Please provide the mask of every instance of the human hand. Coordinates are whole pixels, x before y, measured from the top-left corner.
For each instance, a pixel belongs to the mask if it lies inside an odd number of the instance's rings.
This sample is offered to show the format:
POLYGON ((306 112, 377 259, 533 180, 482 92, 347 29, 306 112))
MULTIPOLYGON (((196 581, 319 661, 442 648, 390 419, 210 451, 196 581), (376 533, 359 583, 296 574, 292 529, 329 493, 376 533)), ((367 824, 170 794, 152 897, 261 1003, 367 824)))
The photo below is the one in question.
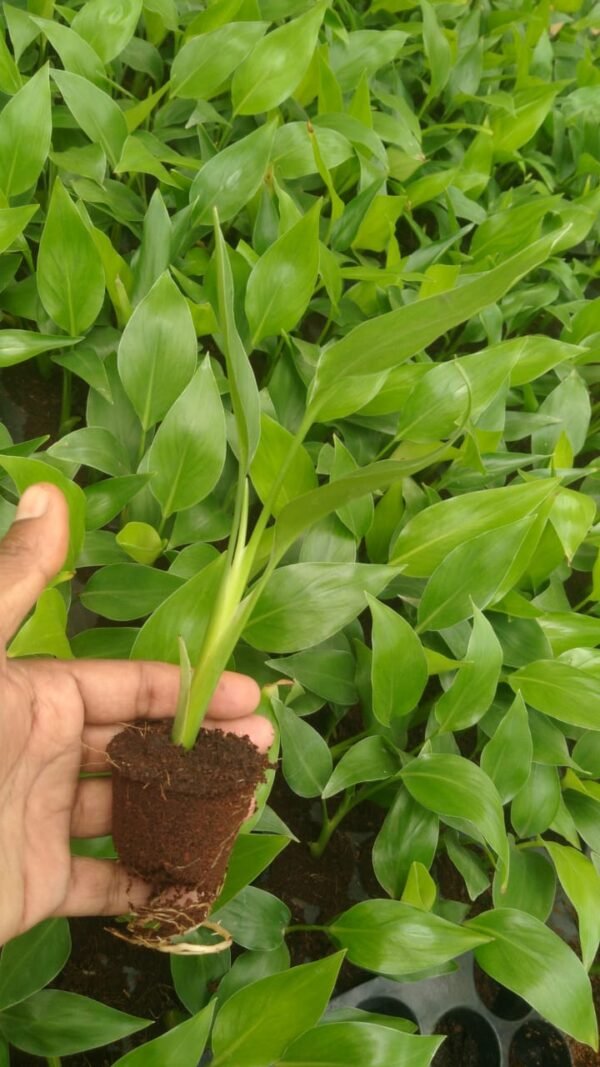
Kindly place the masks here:
MULTIPOLYGON (((0 945, 49 916, 115 915, 147 902, 151 888, 139 879, 133 879, 119 863, 70 856, 69 837, 93 837, 111 833, 112 789, 109 777, 80 779, 80 771, 108 771, 106 745, 125 722, 143 718, 161 718, 174 714, 179 688, 179 669, 164 663, 134 661, 9 659, 4 648, 49 581, 58 573, 64 561, 68 542, 68 514, 64 497, 56 487, 47 484, 30 487, 22 496, 15 522, 0 545, 0 945)), ((205 726, 248 735, 265 753, 272 740, 272 728, 265 718, 252 714, 260 698, 257 683, 245 676, 225 671, 213 699, 205 726)))

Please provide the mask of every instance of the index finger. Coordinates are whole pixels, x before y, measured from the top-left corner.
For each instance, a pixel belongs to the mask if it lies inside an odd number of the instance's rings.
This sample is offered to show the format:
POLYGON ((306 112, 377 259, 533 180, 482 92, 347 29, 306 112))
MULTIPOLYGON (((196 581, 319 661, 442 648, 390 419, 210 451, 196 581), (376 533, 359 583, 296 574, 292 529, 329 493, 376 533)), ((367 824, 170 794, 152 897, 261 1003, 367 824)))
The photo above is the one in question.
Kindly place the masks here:
MULTIPOLYGON (((60 661, 52 660, 20 661, 20 667, 31 676, 41 678, 45 675, 50 683, 54 674, 68 675, 75 681, 84 704, 86 723, 98 725, 132 721, 143 718, 158 719, 173 716, 176 710, 180 680, 179 668, 169 664, 151 661, 83 660, 60 661)), ((260 702, 260 690, 258 684, 248 676, 226 670, 221 677, 208 709, 211 717, 225 720, 241 718, 251 714, 260 702)))

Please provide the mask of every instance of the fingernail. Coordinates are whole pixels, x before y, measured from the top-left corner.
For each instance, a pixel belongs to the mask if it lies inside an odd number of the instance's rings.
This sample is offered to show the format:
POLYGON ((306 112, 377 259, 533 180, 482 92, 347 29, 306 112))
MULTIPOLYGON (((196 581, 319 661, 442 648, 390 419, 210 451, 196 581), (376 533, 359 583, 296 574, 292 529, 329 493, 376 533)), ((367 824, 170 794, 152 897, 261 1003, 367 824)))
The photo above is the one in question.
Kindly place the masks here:
POLYGON ((23 494, 17 507, 16 518, 19 521, 27 519, 31 519, 38 518, 44 515, 48 507, 49 499, 49 495, 46 489, 40 486, 30 486, 23 494))

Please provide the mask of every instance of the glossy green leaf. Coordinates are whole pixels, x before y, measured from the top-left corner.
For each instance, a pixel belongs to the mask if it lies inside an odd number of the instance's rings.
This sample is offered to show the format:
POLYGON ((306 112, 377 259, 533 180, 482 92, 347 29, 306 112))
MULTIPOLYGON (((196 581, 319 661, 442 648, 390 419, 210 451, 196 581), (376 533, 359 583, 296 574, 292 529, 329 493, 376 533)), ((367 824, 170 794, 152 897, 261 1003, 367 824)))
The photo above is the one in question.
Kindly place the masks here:
POLYGON ((381 885, 390 896, 398 898, 402 895, 408 872, 413 862, 419 862, 429 870, 436 851, 439 832, 439 819, 435 814, 417 802, 403 786, 399 791, 387 814, 373 846, 372 861, 375 874, 381 885))
POLYGON ((82 338, 72 338, 49 334, 45 334, 24 330, 11 330, 7 329, 0 332, 0 368, 20 363, 44 352, 56 350, 76 344, 82 338))
POLYGON ((71 944, 68 922, 64 919, 48 919, 16 938, 6 943, 0 957, 0 1010, 4 1010, 24 1000, 40 990, 54 978, 65 964, 70 954, 71 944))
POLYGON ((470 899, 474 901, 489 888, 490 880, 487 865, 475 851, 462 844, 458 838, 450 832, 445 835, 444 840, 449 858, 463 878, 470 899))
POLYGON ((211 918, 220 923, 230 932, 235 942, 244 948, 254 951, 272 951, 282 945, 285 932, 291 917, 289 907, 275 896, 257 887, 247 886, 238 893, 234 899, 212 913, 211 918))
POLYGON ((152 474, 150 485, 165 517, 192 506, 205 498, 216 485, 224 466, 226 445, 225 418, 218 390, 208 357, 202 363, 192 379, 167 413, 154 438, 148 456, 148 467, 152 474))
POLYGON ((482 914, 467 923, 468 927, 491 939, 488 943, 475 949, 475 958, 486 973, 524 999, 551 1023, 580 1041, 597 1047, 597 1026, 589 981, 581 963, 572 951, 558 936, 536 918, 519 911, 504 908, 482 914))
POLYGON ((80 34, 74 29, 47 18, 33 18, 34 23, 43 33, 52 47, 58 54, 65 70, 74 73, 95 84, 101 86, 106 83, 106 75, 102 61, 94 50, 80 34))
POLYGON ((544 922, 548 919, 555 903, 556 877, 553 868, 543 855, 538 852, 511 847, 510 870, 506 886, 502 885, 501 871, 497 871, 494 880, 493 898, 495 907, 508 908, 527 913, 544 922))
POLYGON ((106 618, 118 621, 125 621, 140 618, 149 614, 170 595, 179 588, 183 580, 172 574, 138 564, 123 563, 106 566, 95 572, 90 579, 81 595, 81 602, 91 611, 106 618))
POLYGON ((510 676, 509 683, 516 692, 521 692, 524 700, 539 711, 562 722, 594 730, 599 728, 598 710, 600 706, 600 678, 594 676, 591 672, 580 669, 560 660, 540 660, 527 665, 510 676))
POLYGON ((582 956, 584 967, 589 970, 596 956, 600 940, 600 876, 591 860, 573 848, 553 842, 544 841, 544 845, 554 863, 558 877, 564 891, 575 908, 578 916, 582 956))
POLYGON ((533 752, 533 744, 527 710, 520 692, 502 719, 490 741, 484 747, 481 754, 481 768, 495 784, 503 803, 512 799, 525 784, 530 775, 533 752))
POLYGON ((189 39, 178 53, 173 63, 171 71, 171 91, 173 96, 192 99, 210 99, 215 96, 267 30, 269 23, 248 21, 240 22, 232 21, 209 32, 189 39))
POLYGON ((325 647, 321 649, 317 648, 286 657, 282 657, 266 662, 274 671, 294 679, 304 687, 326 700, 338 705, 351 705, 357 702, 358 697, 355 681, 355 661, 350 652, 342 649, 325 647))
POLYGON ((6 251, 13 243, 27 225, 38 209, 37 205, 23 205, 25 206, 10 208, 0 208, 0 253, 6 251))
POLYGON ((319 29, 327 6, 325 2, 319 2, 303 15, 270 33, 256 44, 250 53, 237 69, 232 82, 232 99, 235 114, 250 115, 271 110, 292 94, 305 74, 316 46, 319 29))
POLYGON ((256 1063, 271 1063, 279 1057, 294 1039, 318 1022, 328 1003, 343 957, 341 952, 322 960, 292 968, 286 972, 264 978, 246 988, 240 990, 229 999, 217 1016, 212 1039, 213 1067, 229 1067, 234 1063, 239 1067, 255 1067, 256 1063))
POLYGON ((427 665, 422 645, 409 623, 391 608, 369 596, 368 601, 373 621, 372 637, 373 653, 371 675, 374 714, 379 721, 385 725, 410 713, 418 703, 426 685, 428 676, 427 665))
POLYGON ((273 701, 281 736, 283 774, 289 786, 296 795, 304 797, 319 796, 323 791, 332 771, 332 757, 326 742, 315 728, 279 701, 273 701))
POLYGON ((86 487, 84 492, 86 507, 85 525, 87 530, 95 530, 109 522, 135 497, 146 484, 148 479, 148 475, 127 475, 116 478, 106 479, 86 487))
POLYGON ((560 91, 559 87, 551 84, 542 84, 519 90, 515 95, 513 113, 507 114, 501 110, 496 112, 492 120, 492 127, 495 152, 514 152, 528 142, 545 119, 552 105, 555 95, 560 91))
POLYGON ((78 11, 72 23, 72 28, 93 47, 103 63, 108 63, 121 53, 132 37, 142 11, 142 0, 91 0, 78 11))
POLYGON ((435 715, 442 731, 461 730, 473 725, 485 714, 493 701, 500 676, 502 664, 502 649, 491 625, 484 615, 475 609, 473 627, 466 653, 466 664, 456 673, 453 683, 440 698, 435 705, 435 715))
POLYGON ((122 476, 130 472, 128 458, 119 440, 106 429, 95 427, 85 427, 64 436, 48 449, 49 454, 67 462, 84 465, 109 475, 122 476))
POLYGON ((51 120, 51 100, 47 64, 34 74, 6 104, 0 114, 0 188, 8 198, 24 193, 35 184, 45 163, 50 147, 52 125, 51 120))
POLYGON ((37 602, 33 613, 25 622, 8 648, 8 654, 12 657, 22 657, 44 655, 64 659, 72 659, 72 653, 66 633, 67 621, 67 604, 58 589, 48 588, 42 592, 37 602))
POLYGON ((265 337, 291 330, 296 326, 306 310, 315 286, 319 265, 319 230, 320 202, 317 202, 301 219, 281 236, 260 258, 249 277, 246 293, 245 307, 254 346, 265 337), (302 248, 302 256, 298 255, 298 248, 302 248))
POLYGON ((451 551, 464 542, 485 532, 517 522, 537 509, 555 492, 557 484, 553 479, 464 494, 439 502, 420 512, 404 527, 392 547, 393 564, 402 564, 405 575, 429 576, 451 551))
POLYGON ((553 767, 541 764, 533 763, 529 777, 512 801, 511 812, 511 822, 517 834, 522 838, 532 837, 547 830, 557 814, 560 798, 560 784, 557 770, 553 767))
POLYGON ((127 1053, 115 1062, 115 1067, 197 1067, 198 1058, 203 1052, 207 1042, 214 1013, 215 1004, 212 1002, 191 1018, 171 1029, 165 1034, 146 1043, 142 1046, 127 1053))
POLYGON ((360 783, 385 780, 395 775, 399 768, 399 761, 391 746, 379 735, 373 735, 357 742, 343 754, 322 791, 323 799, 328 798, 343 790, 360 783))
POLYGON ((563 794, 565 803, 574 825, 578 833, 586 844, 595 852, 600 852, 600 802, 593 797, 579 791, 568 789, 563 794))
POLYGON ((77 123, 92 143, 100 145, 113 166, 118 163, 128 132, 126 123, 122 111, 111 97, 85 78, 67 71, 53 70, 52 76, 66 104, 77 123))
POLYGON ((260 422, 260 439, 250 469, 253 485, 263 504, 268 498, 283 464, 287 459, 288 453, 293 452, 293 456, 288 465, 286 476, 275 500, 272 504, 272 511, 276 515, 293 499, 317 487, 317 479, 310 456, 302 445, 294 450, 292 434, 268 415, 262 414, 260 422))
POLYGON ((254 196, 262 181, 270 159, 275 127, 271 124, 265 124, 217 154, 205 164, 194 180, 190 192, 192 220, 195 225, 211 225, 213 208, 217 209, 220 223, 230 221, 254 196))
POLYGON ((56 989, 45 989, 3 1012, 0 1025, 4 1036, 19 1049, 37 1056, 65 1056, 97 1047, 128 1036, 148 1026, 148 1021, 121 1012, 86 997, 56 989))
POLYGON ((500 860, 508 865, 508 845, 501 802, 495 786, 479 766, 460 756, 449 754, 433 754, 423 754, 410 762, 401 773, 402 780, 415 800, 440 816, 463 820, 475 827, 498 854, 500 860))
POLYGON ((237 957, 224 979, 220 982, 218 992, 218 1000, 220 1007, 235 993, 254 982, 263 978, 286 971, 290 964, 290 955, 286 944, 282 942, 278 947, 270 951, 246 951, 237 957))
POLYGON ((234 306, 235 296, 232 272, 226 246, 219 225, 215 224, 215 235, 219 321, 222 334, 229 386, 237 431, 240 467, 242 477, 247 474, 256 450, 260 436, 260 401, 256 380, 237 329, 234 306))
POLYGON ((596 513, 596 504, 594 500, 583 493, 566 489, 562 489, 554 500, 549 519, 557 534, 564 549, 567 562, 570 564, 575 553, 586 537, 594 521, 596 513))
POLYGON ((441 1042, 442 1038, 413 1036, 367 1022, 333 1022, 308 1031, 294 1041, 275 1064, 290 1067, 306 1067, 310 1064, 318 1064, 322 1067, 364 1067, 365 1063, 372 1067, 388 1067, 393 1063, 402 1064, 402 1067, 428 1067, 441 1042))
POLYGON ((259 833, 249 834, 241 833, 236 840, 229 860, 225 882, 218 898, 218 907, 222 907, 250 883, 254 881, 289 843, 289 838, 282 835, 259 833))
POLYGON ((432 911, 436 900, 437 892, 437 886, 426 867, 417 861, 412 862, 402 897, 402 901, 419 909, 428 912, 432 911))
POLYGON ((330 925, 329 932, 338 944, 347 950, 349 960, 356 965, 373 971, 396 976, 415 973, 447 962, 473 949, 487 939, 487 934, 478 934, 435 915, 395 900, 369 900, 358 904, 346 911, 330 925))
POLYGON ((428 61, 430 74, 430 95, 437 96, 444 88, 450 75, 452 67, 452 52, 450 44, 438 22, 434 7, 426 0, 421 0, 421 7, 423 18, 423 38, 425 53, 428 61))
POLYGON ((302 563, 279 568, 272 576, 258 600, 244 633, 244 639, 254 647, 274 652, 295 652, 322 642, 353 620, 366 605, 365 592, 375 595, 381 592, 394 576, 393 570, 373 565, 357 564, 322 564, 302 563))
POLYGON ((158 279, 144 299, 138 304, 121 337, 118 355, 119 374, 126 392, 146 431, 161 419, 192 379, 197 364, 197 341, 192 319, 187 302, 169 275, 165 273, 158 279))
POLYGON ((84 333, 97 318, 103 303, 105 286, 104 271, 93 241, 80 215, 60 180, 56 177, 40 244, 38 258, 37 282, 40 298, 45 309, 55 322, 72 336, 84 333))
POLYGON ((356 89, 362 77, 368 77, 394 60, 401 51, 406 40, 406 34, 398 30, 392 28, 383 30, 359 29, 335 40, 330 52, 332 66, 343 92, 356 89))

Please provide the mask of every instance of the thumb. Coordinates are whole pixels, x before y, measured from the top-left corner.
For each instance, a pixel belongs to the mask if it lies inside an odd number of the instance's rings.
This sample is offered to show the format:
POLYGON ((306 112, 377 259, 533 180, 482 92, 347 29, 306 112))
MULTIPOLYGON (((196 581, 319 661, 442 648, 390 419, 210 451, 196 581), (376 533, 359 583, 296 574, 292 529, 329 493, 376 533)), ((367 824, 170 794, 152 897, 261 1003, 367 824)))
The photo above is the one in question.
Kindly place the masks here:
POLYGON ((23 620, 49 582, 60 570, 67 554, 69 534, 68 508, 64 496, 56 486, 47 483, 30 486, 23 494, 17 509, 15 521, 0 544, 0 644, 5 645, 23 620))

